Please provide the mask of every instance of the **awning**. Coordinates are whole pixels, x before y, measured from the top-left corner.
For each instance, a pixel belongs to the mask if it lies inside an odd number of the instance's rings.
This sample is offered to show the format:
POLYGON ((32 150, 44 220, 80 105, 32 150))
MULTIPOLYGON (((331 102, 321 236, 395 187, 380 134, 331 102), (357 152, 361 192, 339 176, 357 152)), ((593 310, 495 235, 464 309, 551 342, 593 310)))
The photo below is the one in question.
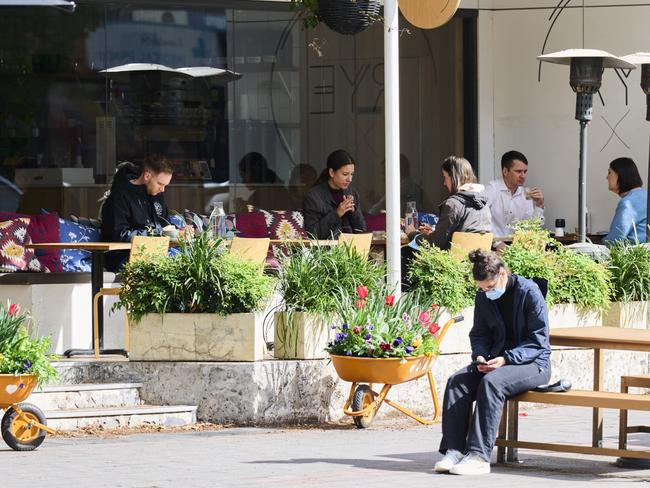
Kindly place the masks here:
POLYGON ((191 78, 204 78, 215 81, 226 83, 240 79, 243 75, 229 70, 205 66, 195 67, 187 67, 174 69, 164 65, 147 63, 130 63, 117 66, 100 71, 100 73, 108 73, 114 75, 118 75, 122 74, 129 75, 135 73, 153 73, 157 72, 164 73, 174 76, 179 76, 191 78))
POLYGON ((0 7, 31 6, 57 7, 71 12, 75 11, 76 5, 74 1, 64 0, 0 0, 0 7))

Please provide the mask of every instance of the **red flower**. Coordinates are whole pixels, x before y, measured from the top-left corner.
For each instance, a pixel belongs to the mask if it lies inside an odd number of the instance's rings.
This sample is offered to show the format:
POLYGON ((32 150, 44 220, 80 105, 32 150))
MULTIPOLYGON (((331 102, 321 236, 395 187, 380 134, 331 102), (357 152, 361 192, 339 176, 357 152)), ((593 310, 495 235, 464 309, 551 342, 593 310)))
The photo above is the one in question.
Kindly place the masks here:
POLYGON ((18 316, 16 315, 20 314, 21 309, 20 305, 16 303, 13 303, 9 306, 8 315, 14 316, 18 316))
POLYGON ((419 321, 423 328, 424 327, 428 327, 430 323, 431 317, 429 312, 425 311, 424 311, 420 313, 419 317, 419 321))
POLYGON ((385 304, 388 306, 392 306, 394 305, 395 297, 394 295, 389 295, 385 297, 385 304))
POLYGON ((437 322, 435 322, 429 326, 429 330, 430 334, 435 335, 440 329, 440 327, 437 322))
POLYGON ((358 335, 360 332, 360 328, 359 326, 355 326, 352 331, 353 333, 358 335))
POLYGON ((366 301, 366 300, 361 299, 356 301, 356 308, 358 309, 362 309, 365 307, 366 301))
POLYGON ((392 348, 391 344, 387 343, 382 341, 380 344, 380 347, 382 351, 387 352, 385 351, 390 351, 392 348))
POLYGON ((356 290, 357 294, 360 299, 365 299, 368 295, 368 288, 363 285, 359 285, 356 290))
POLYGON ((434 303, 431 307, 432 310, 435 311, 437 310, 439 306, 437 306, 439 305, 434 303))

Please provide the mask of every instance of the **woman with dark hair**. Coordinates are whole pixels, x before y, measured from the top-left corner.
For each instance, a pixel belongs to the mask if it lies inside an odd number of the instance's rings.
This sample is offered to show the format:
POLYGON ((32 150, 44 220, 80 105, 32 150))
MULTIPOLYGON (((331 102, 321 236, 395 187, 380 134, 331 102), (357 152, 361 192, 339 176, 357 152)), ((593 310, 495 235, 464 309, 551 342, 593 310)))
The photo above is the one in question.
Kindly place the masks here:
POLYGON ((342 233, 361 233, 367 230, 361 209, 358 192, 350 187, 354 175, 355 163, 350 154, 343 150, 337 150, 328 155, 327 166, 314 185, 305 196, 303 204, 304 226, 307 233, 318 239, 336 239, 342 233))
POLYGON ((405 231, 411 240, 417 236, 417 243, 426 241, 433 245, 442 249, 450 249, 453 232, 487 233, 492 231, 491 213, 487 203, 487 198, 480 193, 484 190, 483 185, 476 184, 476 178, 470 163, 466 159, 455 156, 450 156, 443 161, 442 168, 443 184, 448 191, 450 195, 439 207, 439 221, 433 231, 424 226, 420 230, 421 234, 412 226, 408 226, 405 231))
POLYGON ((469 258, 473 265, 473 277, 478 288, 475 300, 474 323, 470 333, 472 363, 453 374, 447 382, 444 397, 442 419, 442 438, 439 450, 445 457, 434 465, 436 472, 462 475, 485 474, 490 473, 490 460, 506 398, 525 392, 547 383, 550 377, 550 353, 548 314, 543 295, 535 282, 510 273, 501 258, 496 253, 477 250, 470 253, 469 258))
POLYGON ((610 243, 622 240, 633 242, 646 242, 647 214, 647 190, 642 187, 642 181, 636 165, 631 158, 616 158, 610 163, 607 175, 608 189, 618 195, 621 199, 618 204, 608 234, 603 238, 603 242, 610 243))

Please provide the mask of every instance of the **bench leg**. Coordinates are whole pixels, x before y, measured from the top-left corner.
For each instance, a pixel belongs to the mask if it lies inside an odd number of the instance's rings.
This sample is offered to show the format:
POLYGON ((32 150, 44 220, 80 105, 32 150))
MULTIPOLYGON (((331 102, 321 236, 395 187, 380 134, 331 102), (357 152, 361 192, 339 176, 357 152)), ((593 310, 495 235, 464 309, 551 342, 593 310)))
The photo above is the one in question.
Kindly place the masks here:
MULTIPOLYGON (((509 400, 506 399, 506 402, 503 409, 500 423, 497 438, 505 440, 507 439, 507 424, 508 418, 507 414, 508 410, 509 400)), ((506 455, 506 448, 498 445, 497 450, 497 463, 504 463, 506 455)))
MULTIPOLYGON (((594 391, 603 391, 604 382, 603 375, 604 353, 603 349, 594 349, 594 391)), ((603 431, 603 411, 599 408, 593 408, 592 447, 602 447, 603 431)))
MULTIPOLYGON (((628 411, 621 408, 619 418, 619 449, 627 449, 627 437, 628 411)), ((629 389, 627 383, 623 377, 621 380, 621 393, 628 393, 629 389)))
MULTIPOLYGON (((515 401, 508 401, 507 404, 508 411, 507 412, 507 439, 513 441, 518 440, 518 412, 519 402, 515 401)), ((518 452, 517 448, 509 447, 506 452, 506 462, 513 462, 518 461, 518 452)))

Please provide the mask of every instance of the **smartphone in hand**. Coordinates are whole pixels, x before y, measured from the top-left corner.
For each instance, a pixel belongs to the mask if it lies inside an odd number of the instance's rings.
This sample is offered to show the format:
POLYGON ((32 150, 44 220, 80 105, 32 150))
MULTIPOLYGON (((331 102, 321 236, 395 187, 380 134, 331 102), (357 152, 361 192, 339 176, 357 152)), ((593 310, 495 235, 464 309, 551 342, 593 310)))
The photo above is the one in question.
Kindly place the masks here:
POLYGON ((484 358, 481 362, 481 360, 475 360, 470 363, 474 366, 481 365, 487 365, 487 362, 484 358))

